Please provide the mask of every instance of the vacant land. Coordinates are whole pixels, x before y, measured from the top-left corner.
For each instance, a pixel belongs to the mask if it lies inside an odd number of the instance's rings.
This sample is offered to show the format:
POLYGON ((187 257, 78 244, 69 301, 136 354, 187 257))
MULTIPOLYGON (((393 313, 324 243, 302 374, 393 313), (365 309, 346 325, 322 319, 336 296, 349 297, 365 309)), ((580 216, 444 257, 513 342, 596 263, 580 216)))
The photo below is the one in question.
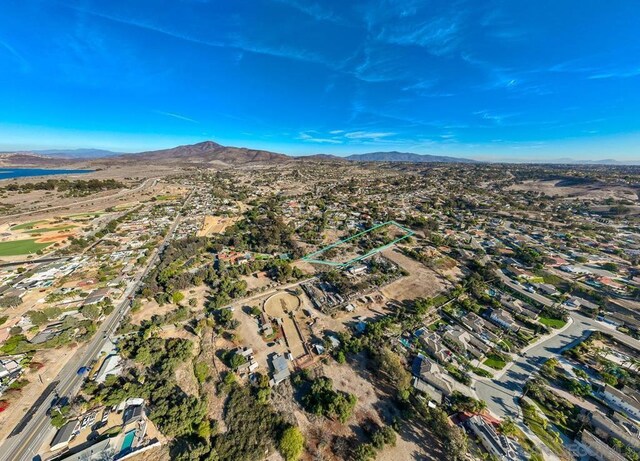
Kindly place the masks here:
POLYGON ((205 216, 203 224, 201 228, 196 235, 201 236, 206 236, 210 235, 223 233, 225 229, 234 223, 240 218, 234 217, 206 216, 205 216))
POLYGON ((382 294, 387 298, 401 301, 413 299, 417 297, 423 297, 427 298, 432 297, 443 291, 450 283, 436 273, 419 262, 412 259, 402 254, 394 249, 387 249, 381 254, 385 257, 409 272, 408 276, 400 278, 381 289, 382 294))

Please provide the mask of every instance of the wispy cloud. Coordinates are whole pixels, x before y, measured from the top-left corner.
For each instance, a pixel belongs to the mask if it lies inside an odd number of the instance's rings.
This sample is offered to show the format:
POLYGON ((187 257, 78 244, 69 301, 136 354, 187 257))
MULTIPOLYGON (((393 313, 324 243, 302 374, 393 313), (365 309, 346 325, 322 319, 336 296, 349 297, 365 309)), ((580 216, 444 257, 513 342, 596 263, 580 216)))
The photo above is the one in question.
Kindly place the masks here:
POLYGON ((308 130, 299 133, 297 139, 307 142, 326 144, 335 144, 374 143, 396 135, 396 133, 390 132, 370 131, 360 130, 356 131, 336 130, 332 130, 324 134, 314 130, 308 130))
POLYGON ((343 25, 347 24, 341 17, 324 7, 321 3, 317 3, 312 1, 298 0, 273 0, 277 2, 284 4, 301 12, 319 21, 328 21, 343 25))
POLYGON ((397 133, 389 132, 380 132, 358 131, 348 132, 343 134, 344 137, 348 139, 357 140, 361 139, 374 140, 389 137, 394 135, 397 133))
POLYGON ((377 39, 384 42, 400 45, 408 45, 417 46, 425 48, 432 54, 438 56, 442 56, 450 53, 455 50, 460 42, 460 28, 459 19, 450 17, 443 16, 418 25, 410 24, 386 27, 378 34, 377 39))
POLYGON ((615 70, 603 71, 588 76, 589 79, 607 79, 616 78, 620 79, 640 76, 640 67, 632 69, 619 69, 615 70))
POLYGON ((492 122, 497 125, 503 125, 506 119, 509 119, 519 114, 499 114, 485 110, 481 110, 473 113, 473 114, 478 116, 484 120, 492 122))
POLYGON ((238 34, 231 36, 229 40, 219 40, 197 37, 191 34, 161 26, 145 20, 140 20, 130 17, 121 17, 90 9, 65 4, 65 6, 73 10, 96 17, 168 36, 173 38, 208 47, 246 52, 324 65, 335 70, 336 63, 308 50, 297 49, 288 45, 272 46, 250 42, 238 34))
POLYGON ((0 48, 4 48, 19 64, 23 72, 27 72, 30 68, 28 61, 13 47, 8 43, 0 39, 0 48))
POLYGON ((156 111, 156 113, 169 117, 193 123, 199 123, 198 121, 191 118, 187 117, 186 116, 174 113, 162 111, 156 111))
POLYGON ((341 144, 342 141, 338 139, 329 137, 324 137, 316 136, 317 132, 313 131, 309 131, 307 132, 300 132, 297 139, 307 142, 322 144, 341 144))

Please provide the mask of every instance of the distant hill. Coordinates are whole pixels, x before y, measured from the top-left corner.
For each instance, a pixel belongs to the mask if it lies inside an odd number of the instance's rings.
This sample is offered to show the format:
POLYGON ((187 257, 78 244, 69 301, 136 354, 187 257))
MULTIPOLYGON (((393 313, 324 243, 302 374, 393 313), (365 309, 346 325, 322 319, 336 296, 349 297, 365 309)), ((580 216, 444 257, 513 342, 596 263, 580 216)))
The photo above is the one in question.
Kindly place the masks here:
POLYGON ((57 167, 69 163, 69 160, 30 153, 0 153, 0 167, 57 167))
POLYGON ((173 148, 130 154, 121 155, 109 158, 110 161, 123 162, 149 162, 167 164, 193 164, 212 163, 239 164, 258 162, 288 161, 292 159, 285 155, 262 150, 223 146, 212 141, 206 141, 196 144, 179 146, 173 148))
POLYGON ((329 154, 316 154, 312 155, 300 156, 294 157, 298 160, 306 160, 327 161, 346 161, 345 157, 341 157, 329 154))
POLYGON ((354 161, 375 162, 403 162, 426 163, 433 163, 437 162, 446 163, 476 163, 476 161, 471 159, 423 154, 409 153, 393 151, 388 152, 377 152, 361 154, 356 154, 345 157, 348 160, 354 161))
POLYGON ((39 154, 53 157, 74 158, 83 159, 100 158, 111 157, 124 154, 121 152, 115 152, 107 150, 97 149, 84 149, 80 148, 78 149, 62 149, 36 150, 31 152, 35 154, 39 154))

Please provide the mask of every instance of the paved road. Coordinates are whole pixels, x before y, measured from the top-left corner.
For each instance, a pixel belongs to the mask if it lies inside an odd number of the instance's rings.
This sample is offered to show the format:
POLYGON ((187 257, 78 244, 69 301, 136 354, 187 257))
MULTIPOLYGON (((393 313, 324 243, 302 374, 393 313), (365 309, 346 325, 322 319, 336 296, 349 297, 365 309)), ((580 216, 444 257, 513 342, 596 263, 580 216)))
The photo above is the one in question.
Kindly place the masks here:
POLYGON ((508 416, 517 417, 519 412, 516 398, 522 394, 525 383, 540 367, 546 360, 559 354, 568 346, 572 346, 583 338, 589 330, 601 331, 609 334, 621 342, 640 351, 640 342, 624 334, 610 328, 602 323, 573 312, 570 315, 574 322, 567 329, 558 334, 547 339, 528 350, 525 357, 518 357, 511 366, 507 372, 492 380, 478 380, 476 384, 476 391, 479 398, 486 401, 489 409, 497 416, 501 418, 508 416))
POLYGON ((521 286, 515 283, 512 279, 507 276, 500 270, 495 271, 496 274, 504 284, 508 286, 512 289, 548 307, 552 306, 557 303, 553 300, 537 293, 532 293, 526 290, 521 286))
POLYGON ((79 368, 88 364, 94 359, 110 339, 108 338, 117 328, 120 322, 130 308, 130 302, 128 297, 134 294, 147 274, 156 264, 160 254, 174 235, 180 220, 179 213, 163 242, 149 260, 144 270, 125 291, 121 302, 100 326, 91 341, 76 351, 74 355, 59 374, 54 381, 60 381, 57 386, 43 402, 20 433, 6 440, 0 449, 0 461, 28 461, 34 458, 45 441, 53 436, 55 429, 50 423, 46 414, 56 395, 71 398, 76 395, 82 385, 84 378, 76 374, 79 368))
POLYGON ((628 346, 640 351, 640 341, 634 339, 609 327, 602 323, 583 316, 575 311, 570 314, 573 321, 565 330, 535 345, 528 350, 525 357, 518 357, 506 372, 491 380, 476 380, 475 389, 478 398, 485 401, 489 410, 496 416, 500 418, 511 417, 523 427, 517 399, 523 394, 525 384, 540 368, 545 361, 552 357, 559 355, 564 349, 569 348, 584 339, 589 331, 601 331, 607 333, 628 346))

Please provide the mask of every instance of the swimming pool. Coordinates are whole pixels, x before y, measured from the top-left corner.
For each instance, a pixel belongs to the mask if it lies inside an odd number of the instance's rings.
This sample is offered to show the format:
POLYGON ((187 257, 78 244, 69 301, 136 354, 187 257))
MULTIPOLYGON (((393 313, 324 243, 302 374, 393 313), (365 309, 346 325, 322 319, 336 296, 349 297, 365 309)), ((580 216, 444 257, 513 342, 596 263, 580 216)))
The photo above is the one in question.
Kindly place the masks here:
POLYGON ((129 450, 132 446, 135 438, 135 430, 128 431, 125 435, 121 449, 121 453, 122 452, 129 450))

